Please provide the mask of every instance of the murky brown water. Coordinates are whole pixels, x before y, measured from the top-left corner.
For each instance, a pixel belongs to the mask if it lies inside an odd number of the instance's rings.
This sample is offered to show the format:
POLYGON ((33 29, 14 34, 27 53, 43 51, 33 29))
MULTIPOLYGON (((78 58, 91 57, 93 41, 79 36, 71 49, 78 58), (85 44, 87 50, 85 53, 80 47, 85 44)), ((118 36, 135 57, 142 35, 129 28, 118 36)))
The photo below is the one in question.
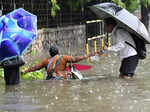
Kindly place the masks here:
POLYGON ((99 62, 94 62, 90 63, 86 62, 88 64, 92 64, 92 69, 88 71, 83 72, 84 77, 89 77, 89 79, 81 81, 77 80, 55 81, 21 81, 20 85, 14 86, 5 86, 3 79, 0 82, 0 112, 149 112, 150 110, 150 68, 150 56, 145 60, 140 62, 135 75, 134 79, 130 80, 125 80, 117 78, 119 73, 118 70, 120 65, 120 61, 113 55, 109 55, 106 57, 101 57, 99 62), (102 78, 97 76, 105 76, 102 78))

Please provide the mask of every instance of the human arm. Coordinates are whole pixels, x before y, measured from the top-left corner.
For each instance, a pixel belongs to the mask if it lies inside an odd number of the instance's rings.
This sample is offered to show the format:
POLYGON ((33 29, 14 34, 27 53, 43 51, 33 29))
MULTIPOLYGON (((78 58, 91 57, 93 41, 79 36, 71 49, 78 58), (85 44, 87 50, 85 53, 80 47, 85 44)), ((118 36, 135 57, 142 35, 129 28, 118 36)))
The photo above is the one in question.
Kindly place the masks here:
POLYGON ((39 70, 44 67, 45 67, 45 63, 46 59, 43 59, 43 60, 34 66, 27 68, 29 69, 24 70, 24 73, 32 72, 38 70, 39 70))
POLYGON ((123 29, 119 29, 115 30, 112 34, 112 46, 109 47, 105 46, 104 45, 104 50, 107 51, 117 52, 123 49, 124 47, 125 49, 125 42, 126 40, 129 36, 128 32, 127 32, 123 29))
POLYGON ((108 51, 117 52, 124 48, 125 47, 125 43, 126 42, 123 41, 119 42, 116 44, 110 47, 104 46, 104 51, 108 51))
POLYGON ((75 56, 71 57, 71 62, 74 63, 81 61, 95 55, 97 53, 90 53, 89 55, 81 56, 75 56))

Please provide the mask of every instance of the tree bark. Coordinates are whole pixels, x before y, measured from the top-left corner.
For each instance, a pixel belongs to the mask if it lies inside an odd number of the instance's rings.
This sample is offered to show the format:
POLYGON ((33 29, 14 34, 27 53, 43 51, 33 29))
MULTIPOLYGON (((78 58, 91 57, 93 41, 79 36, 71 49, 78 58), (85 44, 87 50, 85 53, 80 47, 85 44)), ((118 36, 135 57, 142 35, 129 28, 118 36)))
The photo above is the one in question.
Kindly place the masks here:
POLYGON ((142 3, 141 6, 141 17, 142 17, 141 19, 142 23, 146 26, 147 30, 149 26, 149 19, 148 12, 148 8, 146 8, 142 3))

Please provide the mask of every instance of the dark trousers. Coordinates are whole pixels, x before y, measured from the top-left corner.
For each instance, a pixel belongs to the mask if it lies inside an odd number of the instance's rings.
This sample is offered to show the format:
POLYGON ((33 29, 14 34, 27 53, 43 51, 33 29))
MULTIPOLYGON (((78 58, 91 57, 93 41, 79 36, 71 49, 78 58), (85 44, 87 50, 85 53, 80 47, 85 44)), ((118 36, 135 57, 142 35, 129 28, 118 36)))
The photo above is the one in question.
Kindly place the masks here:
POLYGON ((131 56, 122 60, 121 66, 120 69, 120 73, 124 74, 122 75, 128 75, 126 76, 130 75, 132 77, 134 75, 136 68, 138 64, 139 59, 137 55, 133 56, 131 56))
POLYGON ((20 80, 19 71, 19 67, 14 67, 12 68, 4 68, 4 78, 6 85, 12 85, 19 84, 20 80))

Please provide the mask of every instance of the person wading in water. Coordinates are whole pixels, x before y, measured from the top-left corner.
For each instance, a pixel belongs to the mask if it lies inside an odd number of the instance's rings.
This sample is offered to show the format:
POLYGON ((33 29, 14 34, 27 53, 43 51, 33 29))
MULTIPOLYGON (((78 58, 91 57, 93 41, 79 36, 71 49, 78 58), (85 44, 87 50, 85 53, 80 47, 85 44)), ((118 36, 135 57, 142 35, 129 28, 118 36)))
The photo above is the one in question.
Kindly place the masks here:
POLYGON ((67 63, 75 63, 83 60, 88 58, 88 57, 96 55, 94 54, 96 53, 92 53, 88 55, 82 56, 74 56, 64 55, 60 55, 59 50, 56 46, 51 46, 49 50, 50 57, 49 58, 45 58, 40 62, 34 66, 32 67, 30 67, 23 72, 26 73, 31 72, 45 68, 47 71, 47 76, 46 78, 47 80, 52 79, 67 79, 71 77, 72 73, 67 71, 66 72, 67 63))

